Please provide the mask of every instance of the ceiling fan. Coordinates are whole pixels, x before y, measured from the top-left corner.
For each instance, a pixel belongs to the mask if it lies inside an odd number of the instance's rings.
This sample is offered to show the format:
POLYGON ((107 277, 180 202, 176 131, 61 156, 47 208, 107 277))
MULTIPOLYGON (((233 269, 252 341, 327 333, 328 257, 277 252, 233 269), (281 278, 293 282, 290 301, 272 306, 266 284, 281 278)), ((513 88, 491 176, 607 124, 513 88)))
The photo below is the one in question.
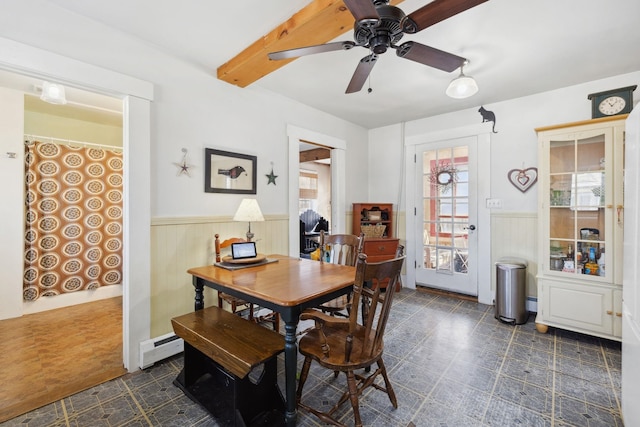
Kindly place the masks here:
POLYGON ((410 41, 397 45, 405 33, 413 34, 489 0, 435 0, 407 15, 398 7, 389 5, 389 0, 343 0, 345 4, 355 19, 354 30, 354 41, 341 41, 268 53, 268 57, 273 60, 288 59, 313 54, 341 50, 348 50, 354 47, 363 47, 369 49, 371 53, 360 60, 345 93, 353 93, 361 90, 380 54, 384 53, 390 48, 395 49, 397 56, 445 71, 450 72, 464 65, 467 59, 417 42, 410 41))

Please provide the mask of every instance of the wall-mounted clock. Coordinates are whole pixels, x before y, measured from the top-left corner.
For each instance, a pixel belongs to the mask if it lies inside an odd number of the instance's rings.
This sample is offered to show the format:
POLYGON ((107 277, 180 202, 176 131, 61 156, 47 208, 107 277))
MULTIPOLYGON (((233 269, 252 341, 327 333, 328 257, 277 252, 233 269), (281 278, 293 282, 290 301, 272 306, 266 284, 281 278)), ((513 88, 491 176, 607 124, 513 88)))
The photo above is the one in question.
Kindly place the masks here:
POLYGON ((636 89, 637 85, 626 87, 590 94, 588 95, 588 99, 590 99, 592 103, 592 118, 606 117, 630 113, 633 107, 633 91, 636 89))

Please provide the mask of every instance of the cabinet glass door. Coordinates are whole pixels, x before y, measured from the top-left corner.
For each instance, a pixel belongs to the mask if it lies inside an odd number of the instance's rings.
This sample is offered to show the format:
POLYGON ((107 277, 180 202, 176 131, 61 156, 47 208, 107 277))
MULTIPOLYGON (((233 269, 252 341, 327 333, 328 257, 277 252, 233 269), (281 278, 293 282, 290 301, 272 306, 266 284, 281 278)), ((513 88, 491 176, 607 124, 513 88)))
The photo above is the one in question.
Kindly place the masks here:
POLYGON ((612 134, 601 130, 553 138, 549 139, 549 270, 564 274, 606 277, 606 242, 609 231, 607 217, 610 210, 606 209, 611 188, 608 188, 606 172, 609 162, 609 148, 612 134))

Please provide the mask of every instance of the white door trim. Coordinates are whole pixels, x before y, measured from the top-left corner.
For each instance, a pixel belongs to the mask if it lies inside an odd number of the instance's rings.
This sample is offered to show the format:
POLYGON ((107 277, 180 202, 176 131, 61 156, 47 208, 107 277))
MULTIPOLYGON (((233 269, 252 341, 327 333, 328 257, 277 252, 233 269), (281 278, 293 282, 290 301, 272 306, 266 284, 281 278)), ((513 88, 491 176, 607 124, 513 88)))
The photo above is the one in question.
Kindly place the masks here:
POLYGON ((344 233, 346 229, 345 209, 346 173, 346 141, 338 138, 312 131, 292 125, 287 125, 287 133, 289 140, 289 198, 288 202, 289 218, 289 255, 293 257, 299 257, 300 252, 299 225, 299 173, 299 145, 301 141, 316 143, 331 148, 331 234, 344 233))
POLYGON ((139 343, 150 338, 150 196, 150 124, 150 103, 153 99, 153 87, 151 83, 48 51, 0 37, 0 69, 60 82, 91 91, 112 95, 123 99, 123 145, 125 169, 124 188, 125 193, 123 223, 124 227, 123 286, 123 353, 124 367, 131 372, 138 369, 139 343))
POLYGON ((477 199, 478 203, 477 216, 478 260, 478 302, 485 304, 493 305, 493 293, 491 289, 491 231, 490 210, 486 208, 486 199, 490 198, 491 143, 491 123, 462 127, 417 135, 405 138, 406 153, 405 162, 405 178, 407 203, 406 204, 406 234, 407 238, 406 251, 407 276, 404 285, 410 288, 415 288, 415 270, 416 256, 414 231, 416 226, 414 213, 416 184, 414 179, 416 166, 415 159, 417 145, 425 144, 445 140, 476 136, 478 144, 478 172, 477 199))

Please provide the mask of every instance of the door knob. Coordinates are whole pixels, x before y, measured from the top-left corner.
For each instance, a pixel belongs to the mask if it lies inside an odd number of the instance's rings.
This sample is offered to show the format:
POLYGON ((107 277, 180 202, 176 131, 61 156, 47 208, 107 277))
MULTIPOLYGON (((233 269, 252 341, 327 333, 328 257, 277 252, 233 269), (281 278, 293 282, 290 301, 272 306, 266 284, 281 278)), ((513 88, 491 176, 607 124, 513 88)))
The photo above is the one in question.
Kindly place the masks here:
POLYGON ((464 229, 467 229, 472 231, 476 229, 475 225, 469 225, 468 227, 464 227, 464 229))

